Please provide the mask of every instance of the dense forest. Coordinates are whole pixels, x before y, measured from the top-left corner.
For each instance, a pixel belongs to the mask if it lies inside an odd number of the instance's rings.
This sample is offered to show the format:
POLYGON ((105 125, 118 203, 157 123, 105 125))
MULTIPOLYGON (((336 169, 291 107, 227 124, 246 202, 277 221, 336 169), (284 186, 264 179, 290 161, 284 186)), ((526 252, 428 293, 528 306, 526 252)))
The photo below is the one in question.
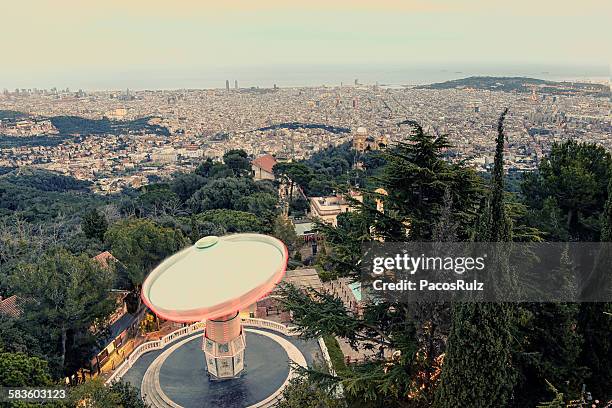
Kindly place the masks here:
MULTIPOLYGON (((280 213, 276 182, 252 180, 251 160, 243 150, 230 150, 219 163, 206 158, 193 171, 109 197, 91 193, 87 183, 45 171, 23 168, 0 174, 0 296, 19 295, 21 317, 0 316, 0 386, 53 385, 85 366, 105 329, 105 320, 112 310, 107 293, 114 289, 127 290, 130 311, 140 308, 139 290, 148 272, 164 258, 205 235, 245 232, 269 233, 283 240, 295 255, 297 239, 290 223, 280 213), (107 249, 120 261, 121 268, 103 269, 91 257, 107 249)), ((336 297, 314 291, 307 293, 286 285, 284 306, 293 312, 294 321, 306 338, 339 337, 358 348, 367 339, 370 348, 396 350, 392 358, 379 357, 353 365, 335 361, 335 375, 316 367, 301 371, 302 376, 286 390, 283 407, 563 407, 589 393, 601 402, 612 398, 611 330, 612 306, 600 303, 534 303, 512 304, 474 303, 437 303, 409 304, 381 302, 367 305, 362 316, 352 315, 336 297)), ((417 123, 409 122, 413 130, 406 141, 381 152, 356 153, 348 144, 326 149, 301 162, 279 164, 273 169, 279 180, 288 180, 310 197, 359 189, 364 196, 363 203, 354 203, 356 211, 340 214, 337 226, 317 225, 326 242, 314 262, 323 279, 349 277, 358 280, 362 243, 382 238, 388 241, 471 241, 494 242, 525 241, 612 241, 612 157, 599 146, 571 141, 556 145, 535 172, 526 174, 510 189, 503 170, 504 114, 498 124, 496 157, 492 173, 486 177, 461 164, 448 163, 442 152, 450 145, 446 137, 427 135, 417 123), (372 203, 383 200, 384 212, 372 203), (376 190, 382 187, 389 193, 383 197, 376 190)), ((75 387, 74 396, 113 401, 109 406, 142 407, 135 388, 121 382, 109 388, 95 380, 75 387)), ((290 210, 297 214, 305 212, 305 205, 296 194, 290 210)), ((299 267, 303 261, 293 255, 289 267, 299 267)))
MULTIPOLYGON (((305 379, 295 383, 287 398, 309 407, 536 407, 605 406, 612 396, 611 339, 612 305, 601 303, 394 303, 382 301, 366 305, 363 315, 358 316, 349 311, 342 302, 328 294, 315 291, 308 293, 285 287, 285 304, 305 337, 336 336, 357 347, 365 340, 381 356, 356 364, 337 364, 335 375, 315 369, 304 370, 305 379), (384 349, 394 350, 393 358, 382 358, 384 349), (328 398, 341 390, 343 398, 328 398)), ((497 125, 495 164, 492 173, 485 178, 460 164, 450 164, 443 159, 443 150, 449 145, 446 139, 425 134, 419 125, 412 121, 414 132, 407 143, 401 143, 383 153, 383 166, 361 190, 365 196, 357 211, 339 215, 337 228, 321 223, 318 230, 326 237, 326 252, 319 259, 319 267, 329 273, 326 277, 342 276, 360 280, 361 243, 382 238, 386 241, 489 242, 527 241, 610 241, 612 237, 611 155, 599 146, 569 141, 555 146, 536 171, 523 177, 516 192, 509 192, 503 166, 504 114, 497 125), (378 211, 375 200, 383 201, 384 212, 378 211), (374 189, 383 187, 389 195, 380 195, 374 189)), ((609 253, 600 253, 599 260, 609 268, 612 263, 609 253)))

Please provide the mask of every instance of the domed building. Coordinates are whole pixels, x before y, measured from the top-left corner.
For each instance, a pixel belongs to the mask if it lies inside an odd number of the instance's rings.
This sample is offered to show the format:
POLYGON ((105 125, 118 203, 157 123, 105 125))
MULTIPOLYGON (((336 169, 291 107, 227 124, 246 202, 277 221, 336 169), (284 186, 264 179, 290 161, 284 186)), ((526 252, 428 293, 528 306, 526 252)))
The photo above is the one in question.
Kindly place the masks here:
POLYGON ((384 148, 388 145, 388 137, 385 135, 379 135, 375 136, 369 135, 367 129, 363 127, 358 127, 355 132, 353 139, 353 148, 357 151, 362 152, 374 150, 380 150, 384 148))

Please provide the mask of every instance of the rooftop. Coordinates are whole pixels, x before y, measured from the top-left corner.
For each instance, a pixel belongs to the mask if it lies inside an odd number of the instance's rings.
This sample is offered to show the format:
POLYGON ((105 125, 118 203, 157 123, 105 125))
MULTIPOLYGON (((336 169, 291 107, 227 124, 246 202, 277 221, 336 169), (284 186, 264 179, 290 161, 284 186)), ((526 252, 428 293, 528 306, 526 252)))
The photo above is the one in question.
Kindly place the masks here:
POLYGON ((116 263, 118 261, 109 251, 105 251, 93 257, 92 259, 99 263, 102 267, 107 268, 112 264, 116 263))
POLYGON ((296 233, 298 236, 302 236, 308 234, 314 233, 314 229, 316 225, 315 223, 311 222, 302 222, 300 223, 294 223, 295 227, 294 229, 296 233))
POLYGON ((272 155, 268 154, 267 155, 261 156, 253 160, 252 165, 260 168, 266 171, 267 172, 272 173, 273 166, 277 163, 276 159, 272 155))
POLYGON ((16 294, 5 299, 0 299, 0 314, 16 318, 21 315, 21 311, 17 305, 18 299, 16 294))

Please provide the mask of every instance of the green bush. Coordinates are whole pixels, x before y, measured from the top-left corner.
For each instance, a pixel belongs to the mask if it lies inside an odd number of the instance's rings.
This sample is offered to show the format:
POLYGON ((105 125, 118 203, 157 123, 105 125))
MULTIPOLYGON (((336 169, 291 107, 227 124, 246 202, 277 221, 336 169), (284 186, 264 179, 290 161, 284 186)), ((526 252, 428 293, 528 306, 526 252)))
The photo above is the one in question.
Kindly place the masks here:
POLYGON ((342 351, 336 338, 330 335, 322 336, 326 346, 334 369, 336 373, 340 373, 349 370, 345 362, 344 355, 342 351))

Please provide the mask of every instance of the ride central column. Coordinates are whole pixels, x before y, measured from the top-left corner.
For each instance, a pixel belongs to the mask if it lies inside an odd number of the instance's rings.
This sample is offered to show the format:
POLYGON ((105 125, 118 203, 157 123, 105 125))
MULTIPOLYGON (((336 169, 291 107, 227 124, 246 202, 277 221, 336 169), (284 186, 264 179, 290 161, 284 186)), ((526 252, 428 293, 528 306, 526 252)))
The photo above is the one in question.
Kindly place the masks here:
POLYGON ((238 378, 242 374, 244 367, 244 353, 246 345, 245 335, 242 328, 241 319, 238 312, 217 318, 207 320, 206 323, 202 347, 205 355, 208 374, 211 380, 220 380, 238 378))

